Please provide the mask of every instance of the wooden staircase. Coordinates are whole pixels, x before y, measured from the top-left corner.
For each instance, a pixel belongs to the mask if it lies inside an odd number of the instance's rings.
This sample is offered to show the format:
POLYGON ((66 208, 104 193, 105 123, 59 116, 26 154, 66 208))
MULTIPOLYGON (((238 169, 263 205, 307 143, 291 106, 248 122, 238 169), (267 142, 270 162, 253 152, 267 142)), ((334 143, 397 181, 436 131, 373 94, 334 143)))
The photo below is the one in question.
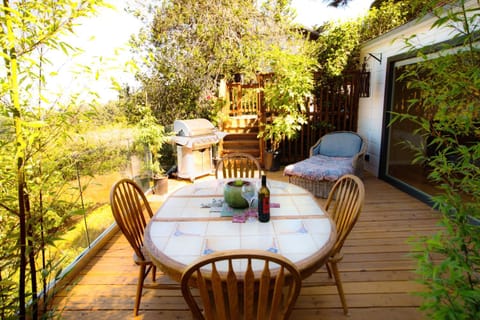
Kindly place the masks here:
POLYGON ((256 115, 243 115, 241 116, 237 116, 229 117, 229 119, 223 123, 223 131, 228 133, 221 144, 220 152, 220 156, 230 153, 237 152, 241 152, 250 154, 259 160, 261 158, 260 149, 260 140, 257 136, 259 131, 258 125, 259 121, 256 115))

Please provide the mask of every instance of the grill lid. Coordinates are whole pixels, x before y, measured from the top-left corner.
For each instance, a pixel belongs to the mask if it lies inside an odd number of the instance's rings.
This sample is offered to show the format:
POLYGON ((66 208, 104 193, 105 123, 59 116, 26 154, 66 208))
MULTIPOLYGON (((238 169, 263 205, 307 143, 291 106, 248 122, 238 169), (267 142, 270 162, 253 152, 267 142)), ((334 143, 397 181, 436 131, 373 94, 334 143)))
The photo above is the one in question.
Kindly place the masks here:
POLYGON ((174 120, 174 130, 177 136, 184 136, 189 137, 205 135, 214 135, 216 130, 212 123, 206 119, 198 118, 199 119, 181 120, 174 120))
POLYGON ((218 143, 219 142, 219 138, 215 134, 213 135, 206 135, 202 136, 190 137, 177 136, 173 137, 173 140, 176 144, 191 148, 199 149, 200 148, 207 148, 214 144, 218 143))
POLYGON ((181 120, 174 120, 174 132, 177 134, 172 139, 177 144, 191 148, 206 148, 219 142, 219 140, 223 138, 224 134, 217 131, 211 122, 206 119, 198 118, 199 119, 181 120))

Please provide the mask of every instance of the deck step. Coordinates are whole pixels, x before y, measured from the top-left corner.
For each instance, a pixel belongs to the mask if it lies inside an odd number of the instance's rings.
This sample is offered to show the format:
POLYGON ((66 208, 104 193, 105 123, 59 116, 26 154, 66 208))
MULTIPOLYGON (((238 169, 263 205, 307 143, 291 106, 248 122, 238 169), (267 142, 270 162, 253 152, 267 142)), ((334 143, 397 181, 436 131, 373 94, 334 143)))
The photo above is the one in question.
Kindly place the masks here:
POLYGON ((258 141, 254 140, 229 140, 225 141, 224 139, 223 144, 223 149, 232 148, 259 148, 258 141))
POLYGON ((223 148, 223 154, 237 152, 246 153, 250 154, 255 157, 259 157, 260 156, 260 152, 259 148, 258 143, 256 144, 239 142, 233 143, 225 143, 224 141, 223 148))
POLYGON ((259 130, 258 127, 258 118, 255 116, 239 116, 237 117, 230 117, 223 125, 222 131, 228 133, 224 138, 222 142, 222 150, 221 155, 237 152, 247 153, 259 159, 261 155, 260 153, 259 138, 257 138, 259 130))
POLYGON ((222 154, 226 154, 236 152, 248 153, 257 158, 261 157, 260 156, 259 141, 256 133, 247 133, 243 134, 233 133, 229 134, 223 139, 222 146, 223 149, 222 154))
POLYGON ((225 125, 222 131, 230 133, 247 134, 253 134, 258 135, 259 130, 258 127, 225 127, 225 125))
POLYGON ((260 158, 260 153, 258 149, 249 149, 243 148, 245 149, 239 148, 237 149, 224 149, 223 151, 223 155, 233 153, 246 153, 251 155, 259 160, 260 158))
POLYGON ((230 133, 224 137, 223 141, 236 141, 241 140, 250 141, 254 141, 258 143, 257 133, 253 133, 251 132, 249 133, 230 133))
POLYGON ((259 123, 258 118, 251 116, 240 116, 236 117, 231 117, 223 123, 223 131, 233 133, 247 133, 258 134, 259 131, 258 126, 259 123))

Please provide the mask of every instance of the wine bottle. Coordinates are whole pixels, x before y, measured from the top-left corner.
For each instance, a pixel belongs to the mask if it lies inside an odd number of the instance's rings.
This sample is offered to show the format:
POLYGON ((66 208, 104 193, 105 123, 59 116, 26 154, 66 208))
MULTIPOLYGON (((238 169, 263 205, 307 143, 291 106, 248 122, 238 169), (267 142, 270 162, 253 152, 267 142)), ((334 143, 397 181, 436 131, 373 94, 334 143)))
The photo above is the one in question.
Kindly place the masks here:
POLYGON ((270 191, 267 186, 266 181, 266 176, 262 174, 262 183, 260 188, 258 192, 258 220, 261 222, 268 222, 270 219, 270 191))

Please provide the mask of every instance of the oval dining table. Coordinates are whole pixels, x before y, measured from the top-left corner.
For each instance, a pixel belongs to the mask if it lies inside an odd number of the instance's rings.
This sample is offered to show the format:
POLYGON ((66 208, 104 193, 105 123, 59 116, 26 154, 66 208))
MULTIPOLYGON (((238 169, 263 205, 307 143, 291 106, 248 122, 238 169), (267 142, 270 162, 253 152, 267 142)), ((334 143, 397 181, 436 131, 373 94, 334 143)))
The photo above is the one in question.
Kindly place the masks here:
POLYGON ((298 268, 304 280, 324 264, 335 242, 336 234, 334 223, 310 192, 298 186, 285 182, 270 180, 268 184, 270 191, 270 222, 262 223, 257 220, 238 223, 238 216, 243 214, 242 210, 232 209, 223 203, 223 186, 228 180, 215 180, 197 181, 179 189, 167 197, 162 205, 146 226, 144 237, 144 247, 156 266, 174 280, 180 282, 182 274, 186 267, 200 257, 216 251, 243 249, 264 250, 280 254, 291 260, 298 268))

